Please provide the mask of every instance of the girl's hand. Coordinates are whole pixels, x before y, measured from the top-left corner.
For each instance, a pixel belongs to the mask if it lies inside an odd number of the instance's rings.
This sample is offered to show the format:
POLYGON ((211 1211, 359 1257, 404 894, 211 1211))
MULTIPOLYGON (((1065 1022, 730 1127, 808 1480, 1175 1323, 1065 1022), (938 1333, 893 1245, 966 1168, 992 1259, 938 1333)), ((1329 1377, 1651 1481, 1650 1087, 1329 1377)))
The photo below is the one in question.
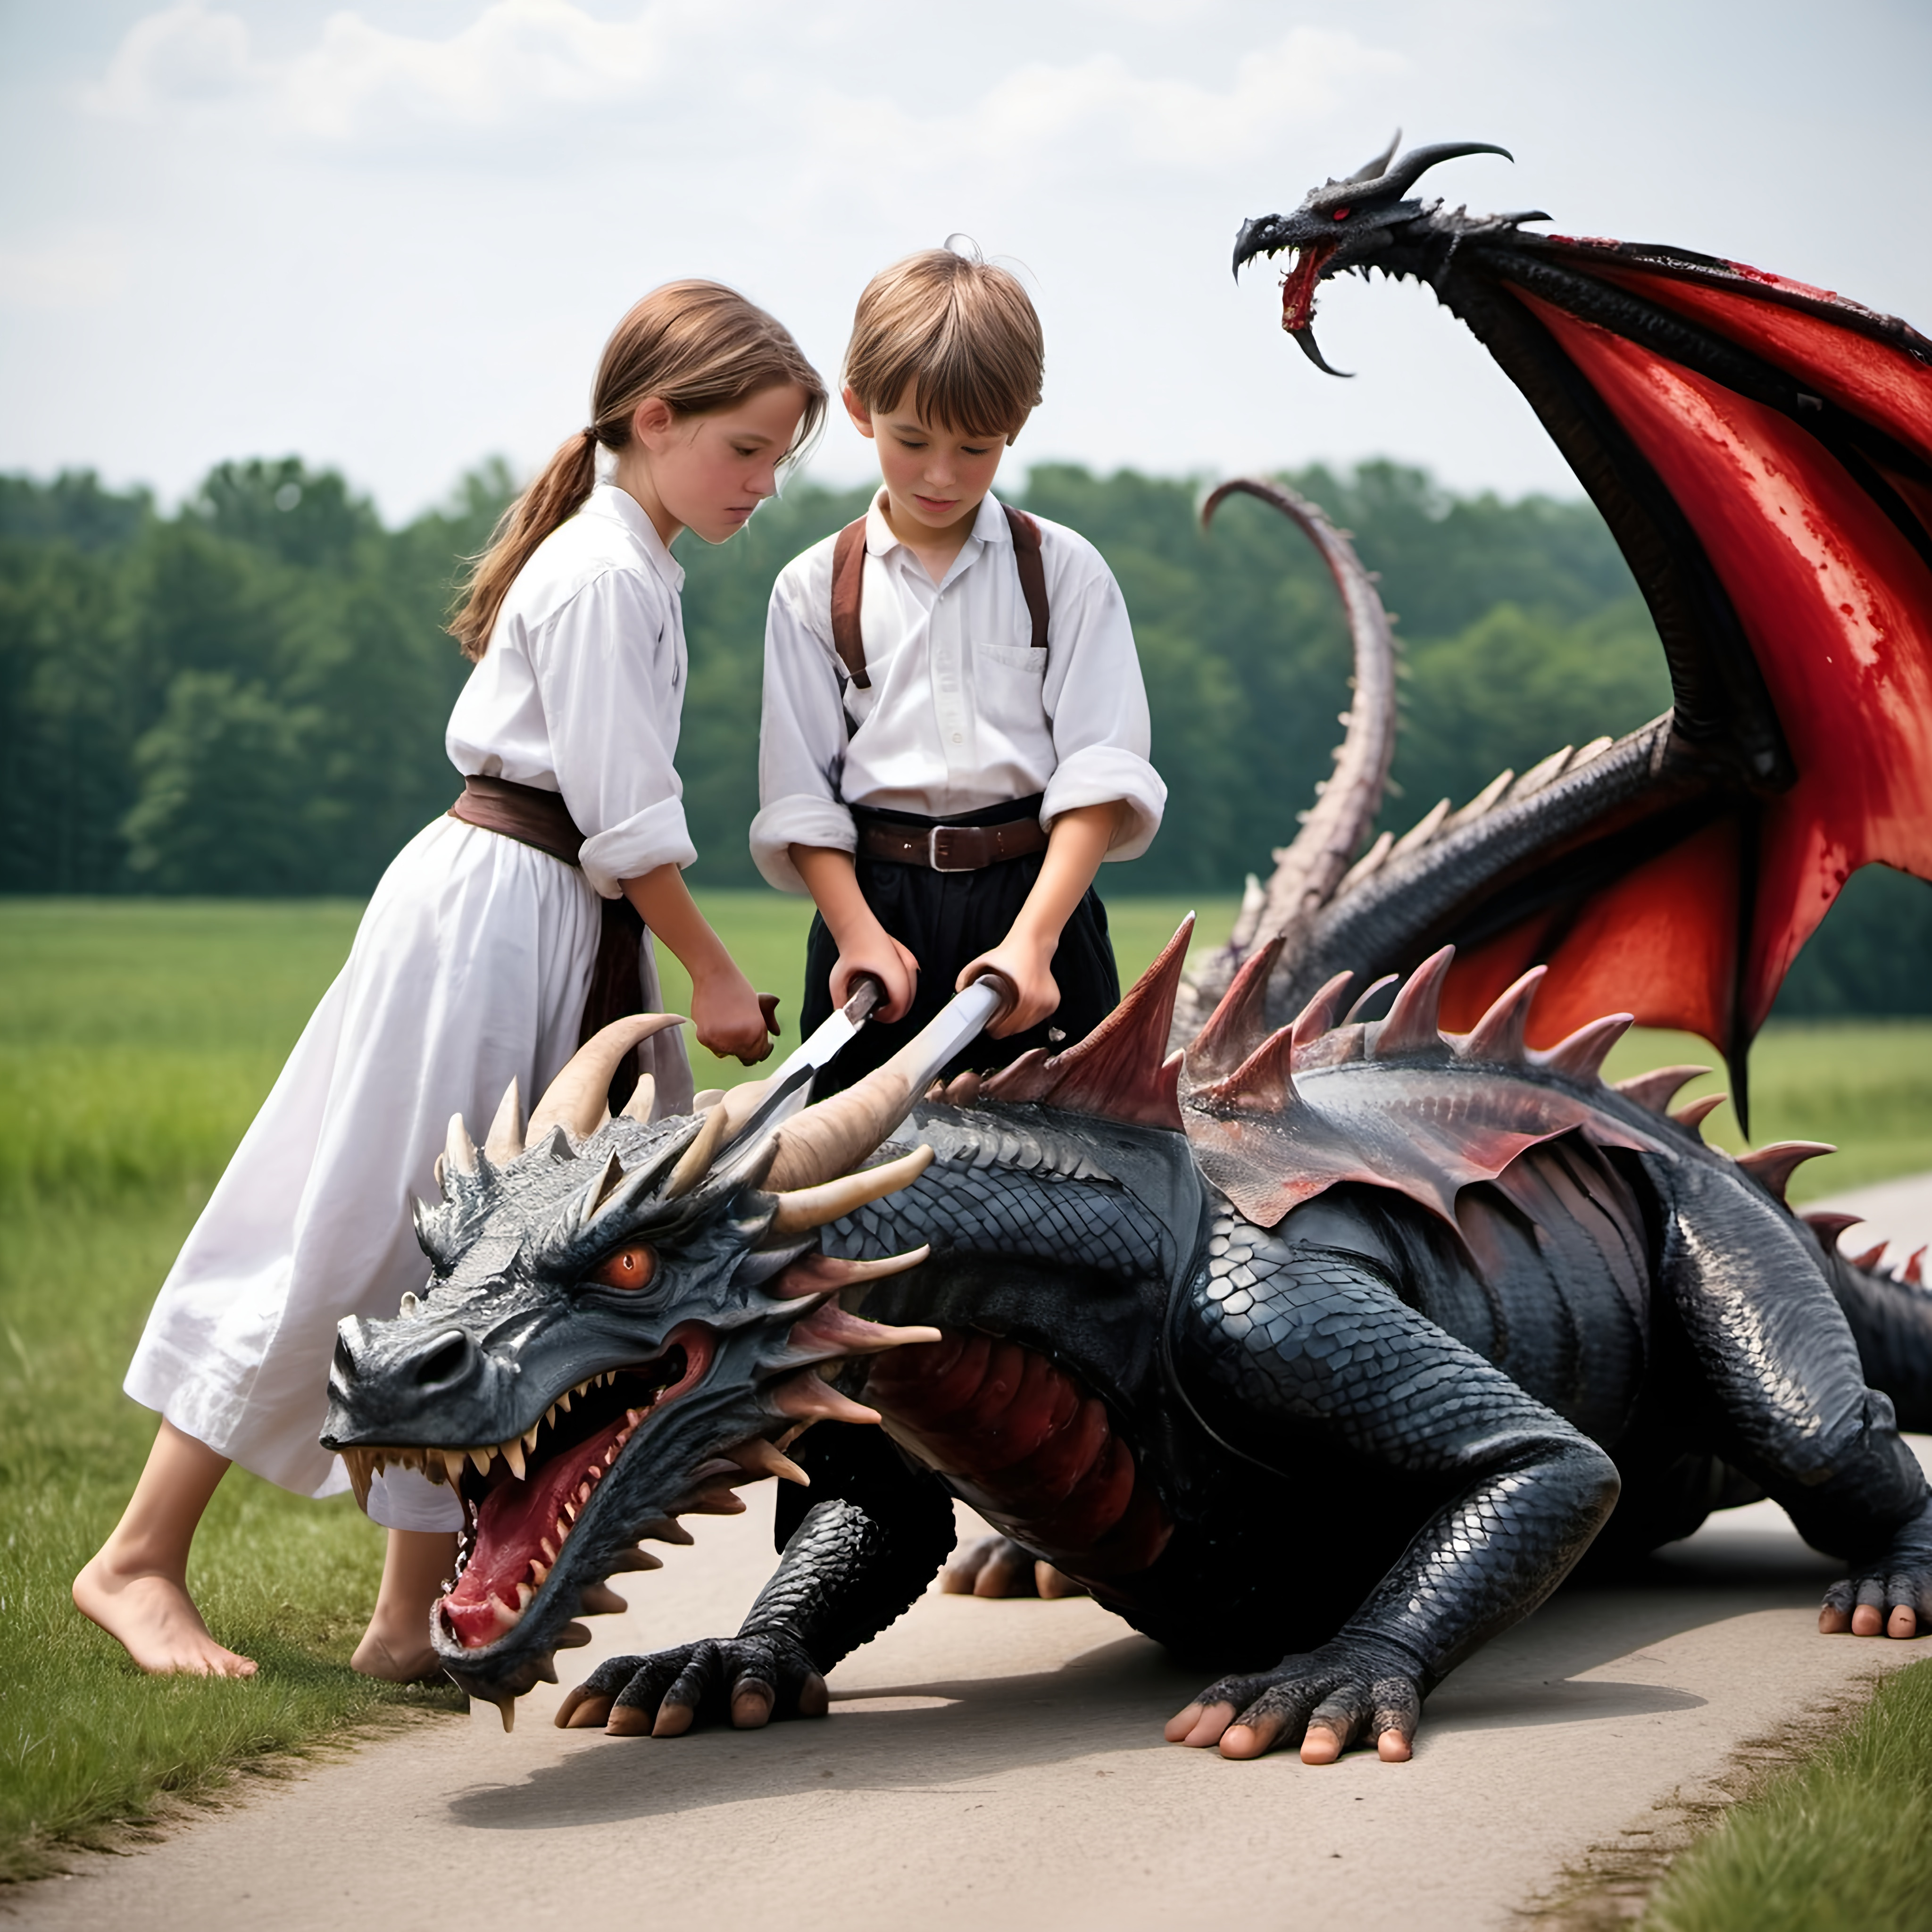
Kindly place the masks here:
POLYGON ((872 933, 860 934, 844 944, 830 980, 830 997, 836 1008, 850 997, 858 977, 868 974, 879 980, 884 988, 885 998, 872 1016, 883 1023, 901 1020, 909 1011, 916 990, 920 968, 916 957, 874 922, 872 933))
POLYGON ((1036 1026, 1058 1010, 1060 993, 1050 970, 1050 962, 1057 947, 1058 934, 1050 940, 1022 932, 1017 926, 1000 946, 979 956, 963 969, 956 982, 956 991, 963 991, 988 969, 1004 974, 1018 990, 1018 1002, 986 1028, 990 1037, 1004 1038, 1036 1026))
POLYGON ((694 979, 692 1002, 694 1030, 700 1044, 717 1058, 733 1057, 747 1066, 762 1061, 771 1052, 771 1036, 778 1032, 772 997, 758 995, 735 966, 728 966, 694 979))

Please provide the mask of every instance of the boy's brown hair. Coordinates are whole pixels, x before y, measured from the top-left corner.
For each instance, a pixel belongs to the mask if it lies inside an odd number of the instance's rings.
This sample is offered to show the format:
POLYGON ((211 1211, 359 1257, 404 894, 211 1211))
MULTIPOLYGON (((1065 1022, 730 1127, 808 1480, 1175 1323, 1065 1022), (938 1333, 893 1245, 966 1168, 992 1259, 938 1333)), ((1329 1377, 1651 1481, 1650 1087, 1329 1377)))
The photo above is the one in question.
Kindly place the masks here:
POLYGON ((948 248, 935 248, 907 257, 875 275, 860 297, 844 364, 844 380, 867 410, 878 412, 896 407, 911 385, 914 407, 922 420, 958 434, 1013 441, 1041 397, 1044 340, 1037 314, 1018 280, 1008 271, 948 248))

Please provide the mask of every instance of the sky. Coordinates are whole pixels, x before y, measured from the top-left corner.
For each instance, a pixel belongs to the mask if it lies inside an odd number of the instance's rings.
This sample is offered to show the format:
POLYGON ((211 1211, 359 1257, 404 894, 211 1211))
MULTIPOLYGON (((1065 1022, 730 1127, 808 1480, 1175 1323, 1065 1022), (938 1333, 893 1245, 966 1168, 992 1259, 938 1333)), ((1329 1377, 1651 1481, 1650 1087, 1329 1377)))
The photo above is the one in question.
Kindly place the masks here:
MULTIPOLYGON (((1467 332, 1414 284, 1328 284, 1318 334, 1346 382, 1319 375, 1280 333, 1274 271, 1229 275, 1231 240, 1244 217, 1292 208, 1316 182, 1357 168, 1400 126, 1408 141, 1487 140, 1514 154, 1447 164, 1420 188, 1478 211, 1544 208, 1559 230, 1696 248, 1834 288, 1931 332, 1932 9, 1924 0, 982 0, 946 8, 844 0, 371 0, 346 8, 302 0, 0 0, 0 472, 87 467, 176 501, 217 460, 288 454, 341 470, 393 520, 446 498, 464 470, 496 453, 526 472, 582 423, 598 350, 622 310, 657 282, 695 274, 731 282, 781 316, 827 376, 835 376, 857 291, 886 262, 960 232, 1026 279, 1047 332, 1046 397, 1009 460, 1209 476, 1384 454, 1425 465, 1457 490, 1576 491, 1538 424, 1467 332)), ((836 422, 814 457, 813 474, 844 483, 868 474, 866 446, 836 422)))

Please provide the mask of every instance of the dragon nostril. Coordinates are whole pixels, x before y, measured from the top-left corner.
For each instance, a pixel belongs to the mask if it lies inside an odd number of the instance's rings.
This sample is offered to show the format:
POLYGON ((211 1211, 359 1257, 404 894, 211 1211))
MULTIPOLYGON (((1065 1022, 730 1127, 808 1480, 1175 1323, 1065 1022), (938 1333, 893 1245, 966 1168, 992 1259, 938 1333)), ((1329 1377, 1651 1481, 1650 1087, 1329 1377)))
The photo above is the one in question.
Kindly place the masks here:
POLYGON ((475 1351, 470 1336, 460 1330, 452 1330, 436 1339, 429 1352, 418 1360, 413 1377, 418 1387, 431 1388, 446 1386, 460 1379, 470 1366, 475 1351))

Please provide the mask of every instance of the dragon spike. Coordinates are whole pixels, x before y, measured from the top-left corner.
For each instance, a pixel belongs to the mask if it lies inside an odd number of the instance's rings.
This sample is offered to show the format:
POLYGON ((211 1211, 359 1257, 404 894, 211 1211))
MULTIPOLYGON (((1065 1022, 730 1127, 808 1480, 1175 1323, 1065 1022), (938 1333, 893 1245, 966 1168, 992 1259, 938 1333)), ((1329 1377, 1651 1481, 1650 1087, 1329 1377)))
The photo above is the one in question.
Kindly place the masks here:
POLYGON ((1927 1250, 1926 1245, 1922 1245, 1910 1255, 1900 1277, 1904 1282, 1915 1286, 1922 1285, 1922 1264, 1927 1250))
POLYGON ((976 1101, 982 1085, 982 1076, 976 1070, 967 1070, 957 1076, 943 1088, 943 1098, 947 1104, 960 1108, 970 1107, 976 1101))
POLYGON ((1466 1060, 1519 1065, 1526 1059, 1526 1030, 1528 1016, 1548 968, 1540 964, 1530 969, 1499 995, 1456 1047, 1459 1057, 1466 1060))
POLYGON ((1249 1112, 1281 1112, 1293 1105, 1297 1097, 1291 1068, 1295 1041, 1295 1028, 1284 1027, 1268 1037, 1234 1072, 1218 1084, 1198 1090, 1198 1098, 1249 1112))
POLYGON ((1784 1200, 1790 1178, 1798 1166, 1812 1158, 1838 1151, 1834 1144, 1803 1141, 1791 1141, 1772 1144, 1738 1156, 1737 1164, 1781 1202, 1784 1200))
POLYGON ((903 1346, 935 1343, 942 1339, 940 1330, 932 1327, 888 1325, 849 1314, 833 1301, 827 1300, 794 1324, 788 1335, 788 1348, 794 1358, 818 1360, 880 1353, 903 1346))
POLYGON ((1830 1210, 1820 1210, 1804 1214, 1801 1217, 1818 1238, 1822 1246, 1829 1252, 1837 1250, 1840 1237, 1850 1227, 1861 1225, 1864 1217, 1859 1215, 1830 1210))
POLYGON ((1726 1093, 1720 1093, 1702 1096, 1671 1112, 1669 1117, 1677 1124, 1694 1132, 1700 1132, 1702 1121, 1726 1102, 1730 1096, 1726 1093))
POLYGON ((1356 1022, 1368 1005, 1380 992, 1396 982, 1398 975, 1389 974, 1381 976, 1369 985, 1356 998, 1345 1016, 1343 1024, 1347 1024, 1356 1022))
POLYGON ((446 1172, 473 1176, 478 1171, 477 1150, 460 1112, 452 1115, 448 1126, 445 1158, 446 1172))
POLYGON ((722 1100, 706 1111, 699 1131, 686 1147, 674 1168, 664 1191, 666 1200, 680 1198, 697 1186, 706 1174, 726 1132, 729 1119, 722 1100))
POLYGON ((934 1158, 932 1148, 923 1145, 899 1159, 802 1190, 780 1192, 770 1233, 781 1239, 805 1233, 839 1220, 862 1207, 898 1190, 919 1178, 934 1158))
POLYGON ((1285 934, 1277 934, 1244 961, 1222 997, 1186 1050, 1190 1073, 1207 1080, 1225 1076, 1246 1058, 1268 1032, 1264 1016, 1269 981, 1286 938, 1285 934))
POLYGON ((644 1124, 650 1123, 656 1102, 656 1082, 652 1074, 644 1073, 638 1077, 631 1098, 622 1109, 620 1118, 644 1124))
POLYGON ((1367 1057, 1384 1059, 1441 1047, 1444 1042, 1439 1029, 1439 1006, 1443 985, 1456 956, 1454 946, 1444 946, 1420 963, 1403 983, 1388 1015, 1371 1035, 1367 1045, 1367 1057))
POLYGON ((1681 1064, 1666 1066, 1616 1083, 1616 1090, 1654 1114, 1665 1114, 1672 1098, 1684 1084, 1712 1071, 1708 1066, 1681 1064))
POLYGON ((1888 1250, 1889 1244, 1888 1239, 1882 1240, 1852 1259, 1852 1265, 1863 1271, 1876 1271, 1888 1250))
POLYGON ((757 1436, 731 1449, 723 1451, 724 1456, 754 1477, 772 1476, 808 1487, 811 1480, 807 1473, 765 1438, 757 1436))
POLYGON ((348 1474, 358 1507, 366 1512, 376 1460, 374 1450, 351 1448, 338 1452, 348 1474))
POLYGON ((1181 1130, 1178 1085, 1184 1054, 1162 1057, 1172 1025, 1174 1007, 1196 920, 1190 912, 1160 953, 1109 1016, 1088 1037, 1050 1060, 1028 1066, 1025 1056, 987 1084, 988 1097, 1013 1100, 1024 1084, 1027 1096, 1053 1106, 1143 1126, 1181 1130))
POLYGON ((1313 994, 1292 1024, 1292 1044, 1298 1048, 1334 1027, 1341 998, 1354 976, 1352 972, 1346 970, 1334 976, 1313 994))
POLYGON ((524 1139, 526 1150, 535 1148, 555 1126, 562 1126, 577 1138, 585 1138, 596 1131, 606 1114, 608 1086, 620 1062, 642 1041, 670 1027, 688 1024, 680 1015, 657 1013, 628 1015, 606 1026, 583 1045, 552 1082, 534 1108, 524 1139))
POLYGON ((819 1253, 806 1254, 793 1262, 768 1286, 769 1293, 787 1299, 832 1292, 920 1266, 930 1256, 930 1246, 924 1244, 906 1252, 871 1261, 850 1260, 819 1253))
POLYGON ((1634 1023, 1632 1014, 1608 1015, 1579 1029, 1546 1052, 1532 1054, 1532 1062, 1544 1071, 1560 1074, 1580 1083, 1595 1081, 1607 1054, 1634 1023))
POLYGON ((877 1411, 855 1402, 827 1384, 814 1369, 806 1369, 774 1385, 770 1392, 772 1406, 779 1414, 802 1422, 828 1420, 862 1424, 877 1424, 883 1420, 877 1411))
POLYGON ((515 1160, 524 1150, 520 1082, 514 1076, 506 1088, 488 1134, 483 1151, 493 1163, 501 1168, 515 1160))
POLYGON ((579 1227, 586 1227, 596 1220, 626 1179, 626 1172, 615 1150, 609 1154, 603 1168, 590 1190, 584 1196, 579 1216, 579 1227))

